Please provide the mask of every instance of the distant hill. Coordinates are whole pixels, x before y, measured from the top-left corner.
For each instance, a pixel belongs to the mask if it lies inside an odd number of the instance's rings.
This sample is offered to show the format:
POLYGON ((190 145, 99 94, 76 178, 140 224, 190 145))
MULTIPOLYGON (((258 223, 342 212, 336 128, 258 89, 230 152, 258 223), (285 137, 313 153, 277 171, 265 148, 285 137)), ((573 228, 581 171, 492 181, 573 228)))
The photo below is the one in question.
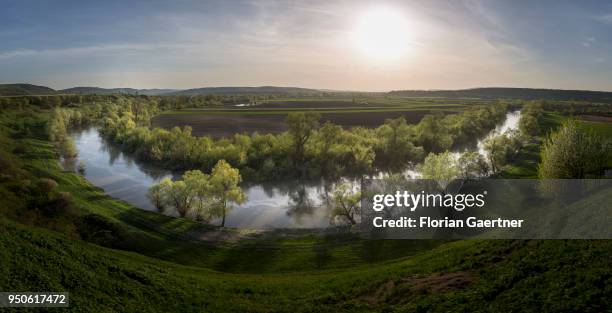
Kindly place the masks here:
POLYGON ((61 93, 87 94, 126 94, 137 95, 135 94, 144 95, 160 95, 170 93, 178 91, 174 89, 145 89, 123 88, 111 88, 89 87, 74 87, 71 88, 60 90, 61 93))
POLYGON ((260 86, 262 87, 208 87, 182 90, 170 93, 174 95, 195 95, 218 94, 277 94, 281 93, 302 94, 312 94, 321 93, 322 91, 314 89, 301 88, 295 87, 260 86))
MULTIPOLYGON (((59 90, 55 90, 48 87, 22 83, 18 84, 0 84, 0 96, 39 95, 68 94, 120 94, 143 95, 185 95, 230 94, 278 94, 313 95, 328 92, 342 92, 338 91, 292 87, 263 86, 257 87, 206 87, 182 90, 174 89, 146 89, 124 88, 76 87, 59 90)), ((579 90, 540 89, 520 88, 485 87, 479 88, 456 90, 399 90, 387 92, 392 96, 415 97, 469 98, 496 99, 521 99, 574 100, 605 102, 612 102, 612 92, 579 90)))
POLYGON ((412 97, 437 97, 460 98, 485 98, 494 99, 501 98, 524 99, 573 100, 596 101, 612 101, 612 92, 576 90, 542 89, 520 88, 501 88, 492 87, 488 88, 480 88, 457 90, 404 90, 392 91, 388 93, 390 95, 412 97))
POLYGON ((32 95, 49 95, 57 93, 55 90, 48 87, 29 84, 19 83, 21 84, 0 84, 0 96, 9 96, 32 95))

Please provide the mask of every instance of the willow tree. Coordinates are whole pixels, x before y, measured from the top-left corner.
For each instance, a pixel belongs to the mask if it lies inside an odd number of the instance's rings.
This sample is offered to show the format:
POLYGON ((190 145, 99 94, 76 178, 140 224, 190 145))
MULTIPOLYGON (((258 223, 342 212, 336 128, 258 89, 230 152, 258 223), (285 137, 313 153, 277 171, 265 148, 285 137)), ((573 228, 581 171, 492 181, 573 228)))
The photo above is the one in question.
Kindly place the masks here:
POLYGON ((210 185, 209 194, 211 196, 216 200, 222 218, 221 227, 225 227, 226 214, 230 206, 231 202, 239 204, 245 200, 245 196, 243 191, 239 184, 242 180, 239 170, 234 168, 224 160, 220 160, 213 169, 209 181, 210 185))
POLYGON ((170 190, 172 183, 171 179, 166 179, 161 182, 157 184, 152 185, 149 189, 147 193, 147 197, 153 204, 159 212, 163 212, 167 205, 169 188, 170 190))
POLYGON ((203 173, 199 170, 191 170, 184 173, 182 178, 186 185, 191 199, 190 203, 191 207, 195 212, 197 220, 202 221, 208 221, 212 216, 209 204, 208 197, 211 188, 210 183, 209 175, 203 173))

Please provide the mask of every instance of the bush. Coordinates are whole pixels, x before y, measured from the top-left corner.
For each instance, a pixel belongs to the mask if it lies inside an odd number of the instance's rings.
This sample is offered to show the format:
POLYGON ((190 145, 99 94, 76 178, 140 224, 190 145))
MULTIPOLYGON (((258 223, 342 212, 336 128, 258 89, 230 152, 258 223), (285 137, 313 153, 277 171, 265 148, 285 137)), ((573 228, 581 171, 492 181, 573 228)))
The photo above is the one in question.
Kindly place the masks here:
POLYGON ((55 189, 58 185, 56 181, 52 179, 46 178, 40 178, 37 184, 37 187, 39 192, 45 195, 47 195, 55 189))
POLYGON ((72 196, 69 192, 58 192, 52 196, 47 204, 40 207, 41 212, 47 217, 71 217, 77 215, 77 211, 72 196))
POLYGON ((87 214, 79 219, 79 220, 76 224, 78 233, 82 239, 99 245, 110 247, 117 247, 126 239, 126 230, 119 225, 98 214, 87 214))
POLYGON ((595 176, 598 177, 602 175, 608 155, 610 151, 610 144, 608 140, 589 132, 580 127, 578 123, 575 119, 567 119, 559 130, 550 134, 546 139, 543 145, 541 153, 541 162, 538 169, 538 174, 541 179, 581 179, 595 176))

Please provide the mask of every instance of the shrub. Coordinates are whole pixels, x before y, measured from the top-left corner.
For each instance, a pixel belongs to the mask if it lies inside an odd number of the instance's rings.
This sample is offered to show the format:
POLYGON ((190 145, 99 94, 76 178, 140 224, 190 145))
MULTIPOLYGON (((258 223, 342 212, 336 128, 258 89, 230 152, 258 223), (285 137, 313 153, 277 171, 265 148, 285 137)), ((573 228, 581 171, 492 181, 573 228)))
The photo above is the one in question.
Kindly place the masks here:
POLYGON ((98 214, 87 214, 79 219, 76 224, 78 233, 82 239, 99 245, 110 247, 116 247, 124 241, 126 237, 126 231, 119 225, 98 214))
POLYGON ((48 217, 71 217, 77 215, 76 208, 72 195, 68 192, 58 192, 52 197, 50 199, 48 203, 40 208, 43 214, 48 217))

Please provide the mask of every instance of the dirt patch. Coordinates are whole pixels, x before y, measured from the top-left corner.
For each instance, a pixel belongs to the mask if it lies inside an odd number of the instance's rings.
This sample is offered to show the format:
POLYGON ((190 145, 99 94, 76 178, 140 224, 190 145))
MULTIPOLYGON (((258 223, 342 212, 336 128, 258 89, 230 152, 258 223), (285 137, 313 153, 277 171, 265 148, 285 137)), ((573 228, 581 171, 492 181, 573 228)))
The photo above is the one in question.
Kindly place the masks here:
MULTIPOLYGON (((230 137, 237 133, 245 133, 250 134, 254 132, 264 133, 278 133, 288 130, 284 121, 286 116, 281 114, 261 115, 217 115, 195 114, 173 114, 156 116, 152 121, 152 126, 170 129, 176 126, 182 127, 187 126, 192 126, 192 135, 201 136, 211 136, 215 138, 226 137, 230 137)), ((370 112, 322 113, 322 122, 328 121, 346 128, 360 127, 374 128, 384 123, 386 119, 404 116, 408 123, 418 123, 425 115, 433 113, 429 110, 416 110, 414 111, 370 112)), ((443 111, 435 111, 437 112, 446 113, 443 111)))
POLYGON ((580 118, 581 120, 593 122, 597 122, 612 123, 612 116, 592 115, 581 115, 580 118))
POLYGON ((475 273, 464 271, 466 272, 444 273, 437 273, 425 276, 418 276, 389 281, 384 283, 373 293, 362 296, 361 300, 369 304, 387 303, 404 303, 408 301, 412 294, 421 293, 443 293, 467 288, 476 278, 475 273))

